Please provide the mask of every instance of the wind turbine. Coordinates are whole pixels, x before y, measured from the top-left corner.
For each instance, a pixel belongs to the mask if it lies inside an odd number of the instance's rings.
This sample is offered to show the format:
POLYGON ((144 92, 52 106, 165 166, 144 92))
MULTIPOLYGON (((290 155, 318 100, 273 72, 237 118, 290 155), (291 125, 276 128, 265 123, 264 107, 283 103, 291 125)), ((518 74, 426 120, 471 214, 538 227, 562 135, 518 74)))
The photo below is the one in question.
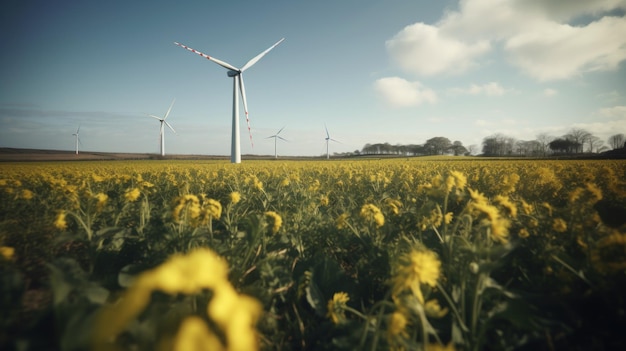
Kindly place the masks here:
POLYGON ((74 136, 75 136, 75 154, 78 155, 79 153, 79 143, 83 144, 80 142, 79 136, 80 124, 77 129, 76 133, 71 134, 74 136))
POLYGON ((326 139, 325 137, 326 143, 327 159, 329 159, 329 141, 333 141, 339 143, 341 143, 340 142, 334 139, 330 138, 330 136, 326 125, 325 124, 326 135, 326 139))
POLYGON ((247 106, 245 90, 243 78, 243 72, 252 66, 262 58, 266 54, 284 40, 283 38, 276 43, 247 62, 242 68, 238 68, 230 64, 200 52, 177 42, 175 44, 218 64, 228 70, 227 75, 233 78, 232 132, 231 139, 231 163, 241 163, 240 139, 239 116, 239 111, 238 90, 240 91, 242 99, 247 122, 251 145, 253 145, 247 106))
POLYGON ((167 125, 175 134, 176 132, 170 124, 166 121, 173 106, 175 101, 175 99, 174 99, 166 113, 164 117, 162 118, 152 115, 148 115, 151 117, 156 119, 160 121, 160 150, 161 156, 165 156, 165 136, 164 138, 165 132, 164 125, 167 125))
POLYGON ((273 138, 274 138, 275 150, 275 160, 277 157, 277 150, 276 146, 277 142, 277 139, 280 139, 284 141, 288 141, 280 136, 279 137, 280 132, 285 128, 283 126, 276 134, 266 138, 266 139, 273 138))

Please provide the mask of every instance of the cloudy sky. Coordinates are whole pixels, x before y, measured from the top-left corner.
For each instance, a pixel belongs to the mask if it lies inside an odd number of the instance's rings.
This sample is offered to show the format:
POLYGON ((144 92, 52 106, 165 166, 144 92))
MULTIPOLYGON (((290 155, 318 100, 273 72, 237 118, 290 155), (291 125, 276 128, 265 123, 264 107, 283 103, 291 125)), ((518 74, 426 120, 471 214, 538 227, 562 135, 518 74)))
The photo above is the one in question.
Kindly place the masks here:
POLYGON ((73 150, 73 135, 79 126, 83 150, 110 152, 159 152, 159 122, 147 114, 164 115, 173 100, 177 99, 168 119, 178 134, 166 131, 166 154, 230 155, 232 83, 224 68, 175 45, 175 41, 239 67, 284 37, 284 41, 244 73, 254 147, 249 140, 245 119, 241 116, 241 153, 274 154, 273 135, 284 126, 281 136, 290 141, 278 143, 278 155, 322 155, 325 151, 325 124, 332 138, 342 143, 331 143, 331 153, 359 150, 367 143, 420 144, 438 135, 467 145, 480 145, 484 137, 498 133, 524 140, 533 140, 540 132, 559 137, 573 128, 583 128, 603 139, 626 130, 626 0, 411 0, 225 1, 217 4, 179 1, 8 0, 0 13, 0 147, 36 148, 73 150))

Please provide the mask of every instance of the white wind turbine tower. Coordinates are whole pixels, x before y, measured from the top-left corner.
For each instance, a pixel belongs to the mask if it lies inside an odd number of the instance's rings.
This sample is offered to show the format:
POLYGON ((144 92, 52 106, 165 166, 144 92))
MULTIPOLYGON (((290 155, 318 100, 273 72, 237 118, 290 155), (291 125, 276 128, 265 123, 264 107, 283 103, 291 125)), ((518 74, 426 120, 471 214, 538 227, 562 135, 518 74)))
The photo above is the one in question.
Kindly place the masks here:
POLYGON ((74 136, 75 136, 75 154, 78 155, 79 153, 79 143, 83 144, 80 142, 79 136, 80 124, 77 129, 76 133, 71 134, 74 136))
POLYGON ((326 143, 327 159, 329 159, 329 141, 333 141, 339 143, 341 143, 340 142, 334 139, 330 138, 330 136, 326 125, 325 124, 326 135, 326 139, 325 137, 326 143))
POLYGON ((160 121, 160 152, 161 156, 165 156, 165 130, 164 126, 167 125, 175 134, 176 132, 170 124, 166 121, 173 106, 175 101, 175 99, 174 99, 166 113, 164 117, 162 118, 152 115, 148 115, 151 117, 156 119, 160 121))
POLYGON ((227 75, 233 78, 232 132, 231 141, 231 163, 241 163, 239 115, 238 89, 240 91, 242 99, 251 142, 252 146, 252 137, 250 128, 244 83, 242 73, 256 63, 266 54, 284 40, 284 37, 276 43, 247 62, 242 68, 238 68, 230 64, 200 52, 177 42, 175 44, 214 62, 228 70, 227 75))
POLYGON ((280 139, 284 141, 289 141, 279 136, 280 132, 285 128, 283 126, 276 134, 266 138, 266 139, 273 138, 274 138, 275 150, 275 159, 277 159, 277 139, 280 139))

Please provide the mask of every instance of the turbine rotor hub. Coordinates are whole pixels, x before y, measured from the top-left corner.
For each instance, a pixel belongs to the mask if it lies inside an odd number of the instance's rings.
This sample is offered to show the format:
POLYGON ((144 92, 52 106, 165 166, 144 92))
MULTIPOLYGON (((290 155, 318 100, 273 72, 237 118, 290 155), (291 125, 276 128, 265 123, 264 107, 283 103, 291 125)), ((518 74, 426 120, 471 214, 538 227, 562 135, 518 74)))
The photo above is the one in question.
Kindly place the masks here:
POLYGON ((239 75, 240 75, 241 72, 240 71, 230 70, 227 73, 227 75, 230 77, 235 77, 239 75))

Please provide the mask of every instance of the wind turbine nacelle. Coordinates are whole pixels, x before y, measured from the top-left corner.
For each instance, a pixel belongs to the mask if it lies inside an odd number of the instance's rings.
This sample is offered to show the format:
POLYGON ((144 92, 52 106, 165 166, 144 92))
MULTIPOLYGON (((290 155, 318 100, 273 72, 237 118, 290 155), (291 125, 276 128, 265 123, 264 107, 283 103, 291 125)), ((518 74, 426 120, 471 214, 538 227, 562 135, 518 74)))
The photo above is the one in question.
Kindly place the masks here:
POLYGON ((226 74, 230 77, 235 77, 239 75, 240 73, 240 71, 230 70, 226 74))

